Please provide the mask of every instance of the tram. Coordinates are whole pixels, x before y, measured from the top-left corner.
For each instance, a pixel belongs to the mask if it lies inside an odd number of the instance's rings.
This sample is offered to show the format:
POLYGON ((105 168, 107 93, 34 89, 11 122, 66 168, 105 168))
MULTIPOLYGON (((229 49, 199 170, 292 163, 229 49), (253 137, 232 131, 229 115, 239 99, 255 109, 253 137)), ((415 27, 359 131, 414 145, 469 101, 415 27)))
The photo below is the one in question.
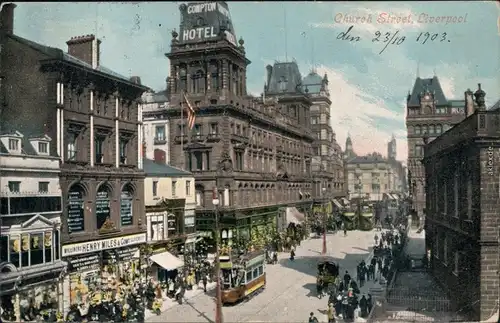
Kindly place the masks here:
POLYGON ((374 225, 374 217, 373 206, 368 206, 366 205, 361 208, 360 212, 359 223, 359 228, 360 230, 369 231, 373 229, 374 225))
POLYGON ((221 296, 223 304, 234 304, 261 291, 266 286, 265 261, 265 251, 255 251, 240 255, 222 255, 219 257, 220 261, 220 268, 223 279, 221 296))

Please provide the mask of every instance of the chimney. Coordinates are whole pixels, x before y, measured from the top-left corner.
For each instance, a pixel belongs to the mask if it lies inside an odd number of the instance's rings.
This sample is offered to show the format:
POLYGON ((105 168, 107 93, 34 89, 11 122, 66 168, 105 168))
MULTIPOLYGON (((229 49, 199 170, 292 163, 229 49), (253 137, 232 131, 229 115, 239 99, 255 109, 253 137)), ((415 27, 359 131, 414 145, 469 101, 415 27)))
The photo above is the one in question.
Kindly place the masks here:
POLYGON ((486 110, 485 103, 485 97, 486 93, 482 90, 481 85, 479 82, 478 86, 478 90, 474 93, 474 97, 477 99, 475 101, 477 105, 477 109, 480 110, 486 110))
POLYGON ((68 45, 68 54, 76 58, 85 62, 90 65, 95 69, 99 67, 100 55, 100 47, 101 41, 91 34, 91 35, 73 37, 65 43, 68 45))
POLYGON ((475 108, 473 96, 473 92, 469 89, 464 93, 465 95, 465 117, 467 117, 471 115, 475 112, 475 108))
POLYGON ((267 85, 269 86, 273 68, 271 65, 267 65, 266 67, 267 73, 267 85))
POLYGON ((133 76, 131 77, 130 78, 130 82, 140 85, 141 85, 141 80, 139 76, 133 76))
POLYGON ((155 149, 154 152, 154 161, 159 164, 166 164, 166 152, 163 150, 159 149, 155 149))
POLYGON ((0 19, 1 21, 1 31, 5 34, 9 34, 9 35, 13 34, 14 24, 14 10, 16 7, 16 5, 12 3, 8 3, 10 4, 5 4, 2 8, 0 19))

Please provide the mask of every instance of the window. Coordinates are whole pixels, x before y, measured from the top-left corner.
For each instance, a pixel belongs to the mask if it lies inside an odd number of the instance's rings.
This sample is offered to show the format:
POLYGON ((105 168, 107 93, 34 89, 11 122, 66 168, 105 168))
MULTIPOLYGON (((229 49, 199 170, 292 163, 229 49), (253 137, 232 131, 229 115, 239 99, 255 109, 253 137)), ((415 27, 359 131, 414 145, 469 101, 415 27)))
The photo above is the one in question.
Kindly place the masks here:
POLYGON ((153 181, 152 184, 152 193, 154 197, 156 197, 158 192, 157 191, 158 185, 158 181, 153 181))
POLYGON ((8 242, 9 238, 6 236, 0 236, 0 262, 8 262, 9 257, 8 252, 9 251, 8 242))
POLYGON ((74 233, 84 231, 84 212, 85 194, 85 190, 81 185, 77 184, 71 187, 68 194, 67 199, 68 202, 67 207, 67 222, 69 233, 74 233))
POLYGON ((426 125, 422 126, 422 134, 428 134, 428 127, 429 126, 426 125))
POLYGON ((443 263, 446 264, 448 263, 448 240, 446 236, 444 236, 443 239, 443 263))
POLYGON ((190 196, 191 194, 190 190, 191 186, 191 181, 186 181, 186 196, 190 196))
POLYGON ((96 221, 97 229, 107 229, 106 224, 111 223, 110 202, 110 197, 112 196, 110 187, 106 184, 102 184, 99 188, 96 195, 95 205, 95 209, 96 221))
POLYGON ((58 231, 42 231, 28 234, 10 236, 9 238, 5 236, 1 237, 2 257, 2 261, 7 261, 6 258, 10 256, 10 262, 16 267, 26 267, 49 263, 60 258, 58 250, 59 246, 59 242, 58 231), (10 239, 10 245, 8 242, 10 239))
POLYGON ((38 188, 39 192, 47 193, 49 190, 49 182, 39 182, 38 184, 39 190, 38 188))
POLYGON ((434 134, 435 132, 435 125, 430 125, 429 128, 429 134, 434 134))
POLYGON ((217 135, 218 133, 218 125, 217 123, 214 123, 210 124, 210 134, 213 135, 217 135))
POLYGON ((437 134, 441 134, 443 129, 442 130, 442 126, 440 125, 436 125, 435 132, 437 134))
POLYGON ((179 71, 179 90, 187 90, 187 71, 186 67, 182 66, 179 71))
POLYGON ((76 147, 77 149, 77 134, 73 133, 69 133, 67 137, 66 156, 67 160, 71 161, 75 161, 76 160, 77 152, 76 147))
POLYGON ((251 281, 252 281, 252 272, 250 271, 246 273, 246 283, 247 283, 251 281))
POLYGON ((218 62, 214 61, 216 62, 211 62, 210 66, 211 80, 211 88, 214 90, 218 90, 219 88, 219 81, 218 66, 218 62))
POLYGON ((460 259, 460 253, 459 251, 455 251, 454 254, 454 266, 453 273, 457 276, 458 276, 460 267, 459 265, 460 259))
POLYGON ((241 152, 235 152, 235 169, 238 170, 243 170, 243 162, 244 164, 243 153, 241 152))
POLYGON ((154 215, 156 216, 151 216, 150 228, 149 237, 151 241, 160 241, 165 239, 167 235, 166 232, 165 228, 164 221, 165 220, 164 215, 154 215))
POLYGON ((22 182, 16 181, 9 181, 8 183, 9 191, 12 192, 16 192, 16 193, 20 192, 20 183, 22 182))
POLYGON ((415 126, 415 134, 417 134, 417 135, 421 134, 421 127, 419 126, 415 126))
POLYGON ((199 70, 192 76, 192 93, 204 93, 205 91, 205 75, 203 71, 199 70))
POLYGON ((121 164, 126 164, 127 162, 127 151, 128 141, 129 140, 121 138, 119 144, 120 163, 121 164))
POLYGON ((172 193, 172 197, 176 197, 176 189, 177 181, 172 181, 171 188, 172 193))
POLYGON ((38 145, 38 152, 41 153, 48 153, 48 143, 43 142, 39 142, 38 145))
POLYGON ((193 134, 196 136, 201 136, 202 134, 202 126, 199 124, 195 124, 193 130, 193 134))
POLYGON ((9 139, 8 144, 9 142, 9 150, 19 150, 19 140, 17 139, 9 139))
POLYGON ((128 184, 123 187, 121 194, 120 207, 120 216, 121 226, 128 226, 133 224, 133 199, 134 195, 132 185, 128 184))
POLYGON ((101 136, 96 136, 94 140, 94 144, 95 162, 96 164, 100 164, 103 163, 103 159, 104 153, 103 155, 104 149, 104 145, 105 137, 101 136))
POLYGON ((164 142, 166 141, 165 130, 165 126, 156 126, 155 129, 155 142, 164 142))
POLYGON ((195 165, 192 165, 196 168, 193 170, 203 170, 203 156, 202 152, 194 152, 193 155, 195 159, 195 165))

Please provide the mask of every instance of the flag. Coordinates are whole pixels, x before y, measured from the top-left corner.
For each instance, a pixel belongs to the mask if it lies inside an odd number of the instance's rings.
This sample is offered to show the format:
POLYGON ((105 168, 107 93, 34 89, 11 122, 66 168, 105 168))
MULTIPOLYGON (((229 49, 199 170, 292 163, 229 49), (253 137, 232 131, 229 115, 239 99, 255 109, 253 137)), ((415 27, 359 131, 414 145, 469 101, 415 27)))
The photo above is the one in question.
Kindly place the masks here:
POLYGON ((188 107, 187 112, 187 122, 189 130, 192 130, 194 126, 195 122, 196 116, 195 112, 192 106, 188 100, 186 95, 184 92, 184 98, 188 107))

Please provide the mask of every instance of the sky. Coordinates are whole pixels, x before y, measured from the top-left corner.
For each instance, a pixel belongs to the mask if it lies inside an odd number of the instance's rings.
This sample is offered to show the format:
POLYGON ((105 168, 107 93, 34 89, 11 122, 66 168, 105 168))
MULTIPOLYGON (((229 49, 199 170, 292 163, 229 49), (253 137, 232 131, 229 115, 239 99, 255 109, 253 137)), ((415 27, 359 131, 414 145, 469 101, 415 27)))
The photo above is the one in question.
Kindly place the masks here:
MULTIPOLYGON (((293 2, 280 1, 272 2, 251 1, 247 2, 228 2, 236 39, 244 38, 247 57, 252 63, 247 67, 247 91, 260 96, 265 80, 265 66, 272 63, 296 60, 304 77, 314 68, 320 75, 328 74, 331 101, 332 126, 343 149, 347 135, 351 136, 355 152, 360 155, 376 151, 386 156, 388 143, 393 133, 397 141, 397 159, 405 161, 407 157, 405 118, 406 95, 412 88, 418 74, 422 78, 438 76, 447 99, 462 99, 467 88, 476 91, 479 82, 486 93, 487 104, 491 105, 500 98, 499 68, 500 46, 499 5, 494 2, 393 2, 293 2), (385 34, 390 33, 389 45, 383 51, 385 34), (377 32, 381 32, 380 41, 372 41, 377 32), (350 37, 359 37, 359 41, 350 41, 350 37), (344 33, 353 25, 348 35, 344 33)), ((171 31, 179 28, 179 5, 183 2, 71 3, 18 3, 15 13, 15 34, 49 46, 67 49, 66 41, 74 36, 96 34, 101 40, 101 64, 125 76, 140 75, 143 84, 157 90, 163 90, 169 70, 169 62, 164 54, 170 51, 171 31)))

